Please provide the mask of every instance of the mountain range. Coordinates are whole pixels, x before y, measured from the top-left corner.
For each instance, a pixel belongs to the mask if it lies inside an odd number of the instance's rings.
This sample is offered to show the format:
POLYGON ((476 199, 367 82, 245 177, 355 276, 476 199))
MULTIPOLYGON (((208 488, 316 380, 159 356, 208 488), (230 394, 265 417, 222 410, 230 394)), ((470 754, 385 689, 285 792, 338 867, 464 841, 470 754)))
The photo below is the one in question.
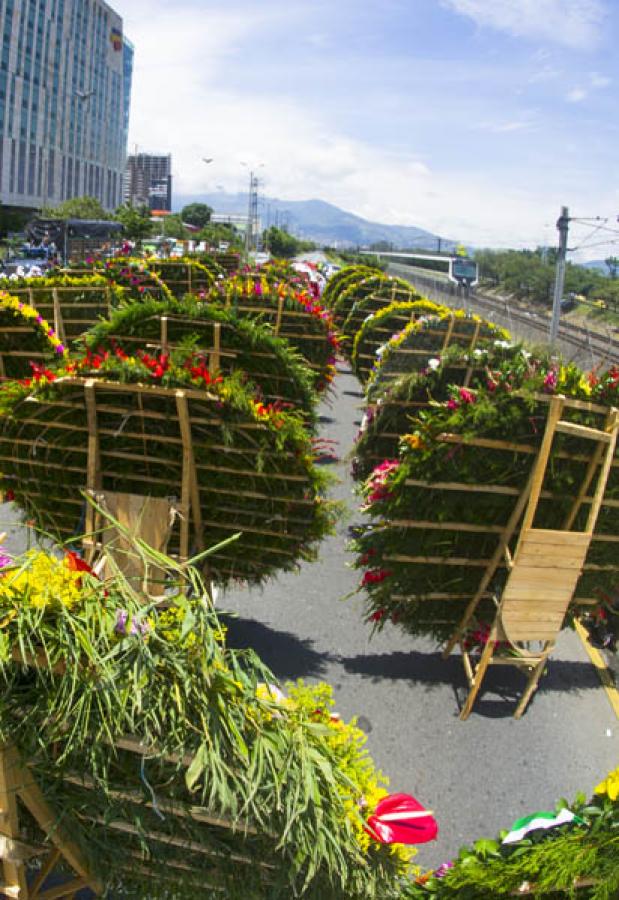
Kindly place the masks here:
MULTIPOLYGON (((297 237, 336 247, 364 247, 381 242, 393 244, 394 248, 410 248, 432 250, 455 250, 456 242, 414 226, 389 225, 370 221, 324 201, 316 199, 296 201, 259 196, 259 213, 263 229, 272 225, 284 227, 297 237)), ((179 212, 184 206, 195 202, 206 203, 213 208, 214 213, 222 215, 248 215, 248 195, 244 193, 233 194, 220 191, 214 193, 175 195, 174 209, 179 212)))

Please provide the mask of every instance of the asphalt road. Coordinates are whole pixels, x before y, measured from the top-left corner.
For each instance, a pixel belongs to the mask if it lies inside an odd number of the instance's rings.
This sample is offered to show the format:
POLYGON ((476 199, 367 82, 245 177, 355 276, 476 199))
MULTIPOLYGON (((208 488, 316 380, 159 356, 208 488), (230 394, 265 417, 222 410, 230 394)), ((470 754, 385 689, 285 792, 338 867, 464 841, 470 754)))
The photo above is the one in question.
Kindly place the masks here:
MULTIPOLYGON (((228 638, 234 647, 252 646, 281 679, 328 680, 335 688, 336 708, 346 719, 356 714, 368 737, 368 748, 380 768, 390 776, 391 790, 410 792, 436 813, 440 829, 438 842, 420 847, 418 861, 428 867, 451 857, 462 843, 494 834, 523 814, 552 807, 560 796, 572 797, 577 790, 589 791, 619 760, 619 724, 575 634, 563 634, 538 692, 521 721, 511 718, 522 675, 506 667, 489 670, 484 690, 468 722, 458 720, 458 705, 465 693, 464 673, 457 653, 445 662, 432 642, 411 639, 392 626, 370 640, 368 627, 362 623, 362 599, 342 600, 356 585, 359 576, 347 566, 347 528, 358 519, 346 462, 362 411, 358 382, 346 371, 340 372, 331 404, 323 404, 322 436, 336 441, 340 460, 330 467, 340 480, 332 493, 348 502, 352 515, 322 547, 319 561, 269 584, 265 589, 229 592, 219 600, 219 609, 233 611, 228 638)), ((15 527, 13 506, 0 505, 0 530, 9 530, 8 547, 17 553, 25 545, 25 531, 15 527)))
POLYGON ((346 567, 351 558, 346 549, 348 527, 358 519, 347 460, 362 412, 359 385, 350 373, 342 370, 336 381, 337 391, 331 405, 323 404, 322 436, 337 441, 340 461, 330 467, 341 480, 332 493, 348 502, 352 517, 322 546, 319 560, 269 584, 265 589, 228 592, 219 602, 219 608, 233 611, 238 618, 230 621, 229 641, 237 647, 252 646, 281 679, 327 680, 335 687, 336 708, 346 719, 356 714, 368 737, 368 748, 380 768, 390 777, 390 790, 410 792, 436 813, 440 830, 437 842, 419 848, 418 862, 431 866, 451 857, 463 843, 494 834, 524 814, 552 807, 561 796, 572 797, 579 789, 588 793, 619 760, 619 724, 576 635, 564 632, 535 697, 521 721, 511 717, 524 676, 507 666, 491 669, 471 717, 464 723, 458 719, 459 704, 466 692, 464 673, 457 653, 445 662, 433 642, 410 638, 391 625, 370 640, 368 627, 362 623, 362 599, 341 599, 356 588, 358 573, 346 567))

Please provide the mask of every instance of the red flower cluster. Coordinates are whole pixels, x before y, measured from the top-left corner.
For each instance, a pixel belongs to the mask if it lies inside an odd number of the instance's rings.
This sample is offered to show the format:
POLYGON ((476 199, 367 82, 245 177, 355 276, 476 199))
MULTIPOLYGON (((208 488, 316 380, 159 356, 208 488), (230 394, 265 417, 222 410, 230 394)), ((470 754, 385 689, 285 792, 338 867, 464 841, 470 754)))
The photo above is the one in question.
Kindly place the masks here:
POLYGON ((219 384, 223 380, 221 376, 213 376, 207 366, 205 357, 195 357, 193 356, 184 362, 184 368, 190 372, 192 379, 202 386, 210 386, 214 384, 219 384))
POLYGON ((38 383, 44 379, 51 383, 56 379, 56 375, 46 367, 30 361, 29 364, 32 370, 33 374, 31 378, 22 379, 21 384, 27 387, 34 383, 38 383))
POLYGON ((139 350, 136 355, 146 367, 150 370, 151 376, 155 379, 161 379, 169 369, 170 361, 168 353, 160 353, 155 356, 151 356, 143 351, 139 350))
POLYGON ((391 571, 382 569, 376 569, 374 570, 369 570, 364 573, 361 583, 361 587, 373 584, 378 584, 380 583, 393 574, 391 571))

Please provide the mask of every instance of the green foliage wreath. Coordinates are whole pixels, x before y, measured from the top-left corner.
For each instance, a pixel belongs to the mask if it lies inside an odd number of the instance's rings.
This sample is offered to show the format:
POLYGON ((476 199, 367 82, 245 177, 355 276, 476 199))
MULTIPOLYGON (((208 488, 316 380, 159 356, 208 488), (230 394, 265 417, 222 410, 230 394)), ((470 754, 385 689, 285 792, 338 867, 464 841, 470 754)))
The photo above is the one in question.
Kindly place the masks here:
MULTIPOLYGON (((532 354, 521 346, 508 344, 504 341, 497 341, 469 351, 453 345, 442 356, 430 359, 428 368, 402 376, 388 383, 386 390, 375 402, 368 405, 353 451, 353 474, 356 480, 365 480, 383 460, 398 457, 400 439, 415 427, 414 422, 421 412, 449 399, 451 389, 454 385, 475 388, 486 386, 489 372, 508 364, 516 380, 531 367, 532 354)), ((550 366, 550 354, 539 351, 535 353, 536 364, 550 366)))
POLYGON ((52 327, 39 311, 26 302, 20 297, 0 291, 0 360, 1 368, 0 375, 4 378, 25 378, 32 375, 33 370, 55 362, 66 357, 66 348, 52 327))
POLYGON ((369 277, 358 283, 352 285, 341 293, 333 309, 334 321, 343 334, 343 342, 347 355, 351 354, 355 335, 368 314, 397 302, 407 302, 424 299, 410 283, 400 278, 383 275, 369 277))
POLYGON ((270 284, 266 277, 255 278, 253 273, 232 277, 221 283, 209 294, 202 298, 205 302, 218 303, 232 310, 241 318, 248 317, 272 328, 277 336, 284 338, 303 356, 314 374, 316 391, 323 392, 331 385, 335 374, 335 357, 338 347, 338 339, 334 331, 330 313, 305 290, 297 290, 284 282, 270 284))

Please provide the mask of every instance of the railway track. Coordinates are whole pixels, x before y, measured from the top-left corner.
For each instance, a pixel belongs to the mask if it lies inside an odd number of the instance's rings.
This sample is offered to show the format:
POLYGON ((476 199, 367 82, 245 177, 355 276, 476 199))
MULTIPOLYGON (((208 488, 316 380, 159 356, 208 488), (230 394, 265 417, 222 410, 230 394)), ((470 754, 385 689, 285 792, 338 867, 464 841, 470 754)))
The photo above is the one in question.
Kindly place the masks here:
MULTIPOLYGON (((550 321, 549 317, 539 315, 525 310, 509 301, 488 296, 482 292, 473 291, 467 297, 454 285, 446 280, 428 277, 427 272, 411 271, 411 267, 399 264, 389 264, 388 271, 404 278, 436 300, 455 307, 469 309, 491 319, 509 330, 514 336, 540 344, 547 344, 550 321)), ((587 368, 619 363, 619 339, 609 332, 605 334, 563 321, 559 326, 558 344, 564 356, 587 368)))

